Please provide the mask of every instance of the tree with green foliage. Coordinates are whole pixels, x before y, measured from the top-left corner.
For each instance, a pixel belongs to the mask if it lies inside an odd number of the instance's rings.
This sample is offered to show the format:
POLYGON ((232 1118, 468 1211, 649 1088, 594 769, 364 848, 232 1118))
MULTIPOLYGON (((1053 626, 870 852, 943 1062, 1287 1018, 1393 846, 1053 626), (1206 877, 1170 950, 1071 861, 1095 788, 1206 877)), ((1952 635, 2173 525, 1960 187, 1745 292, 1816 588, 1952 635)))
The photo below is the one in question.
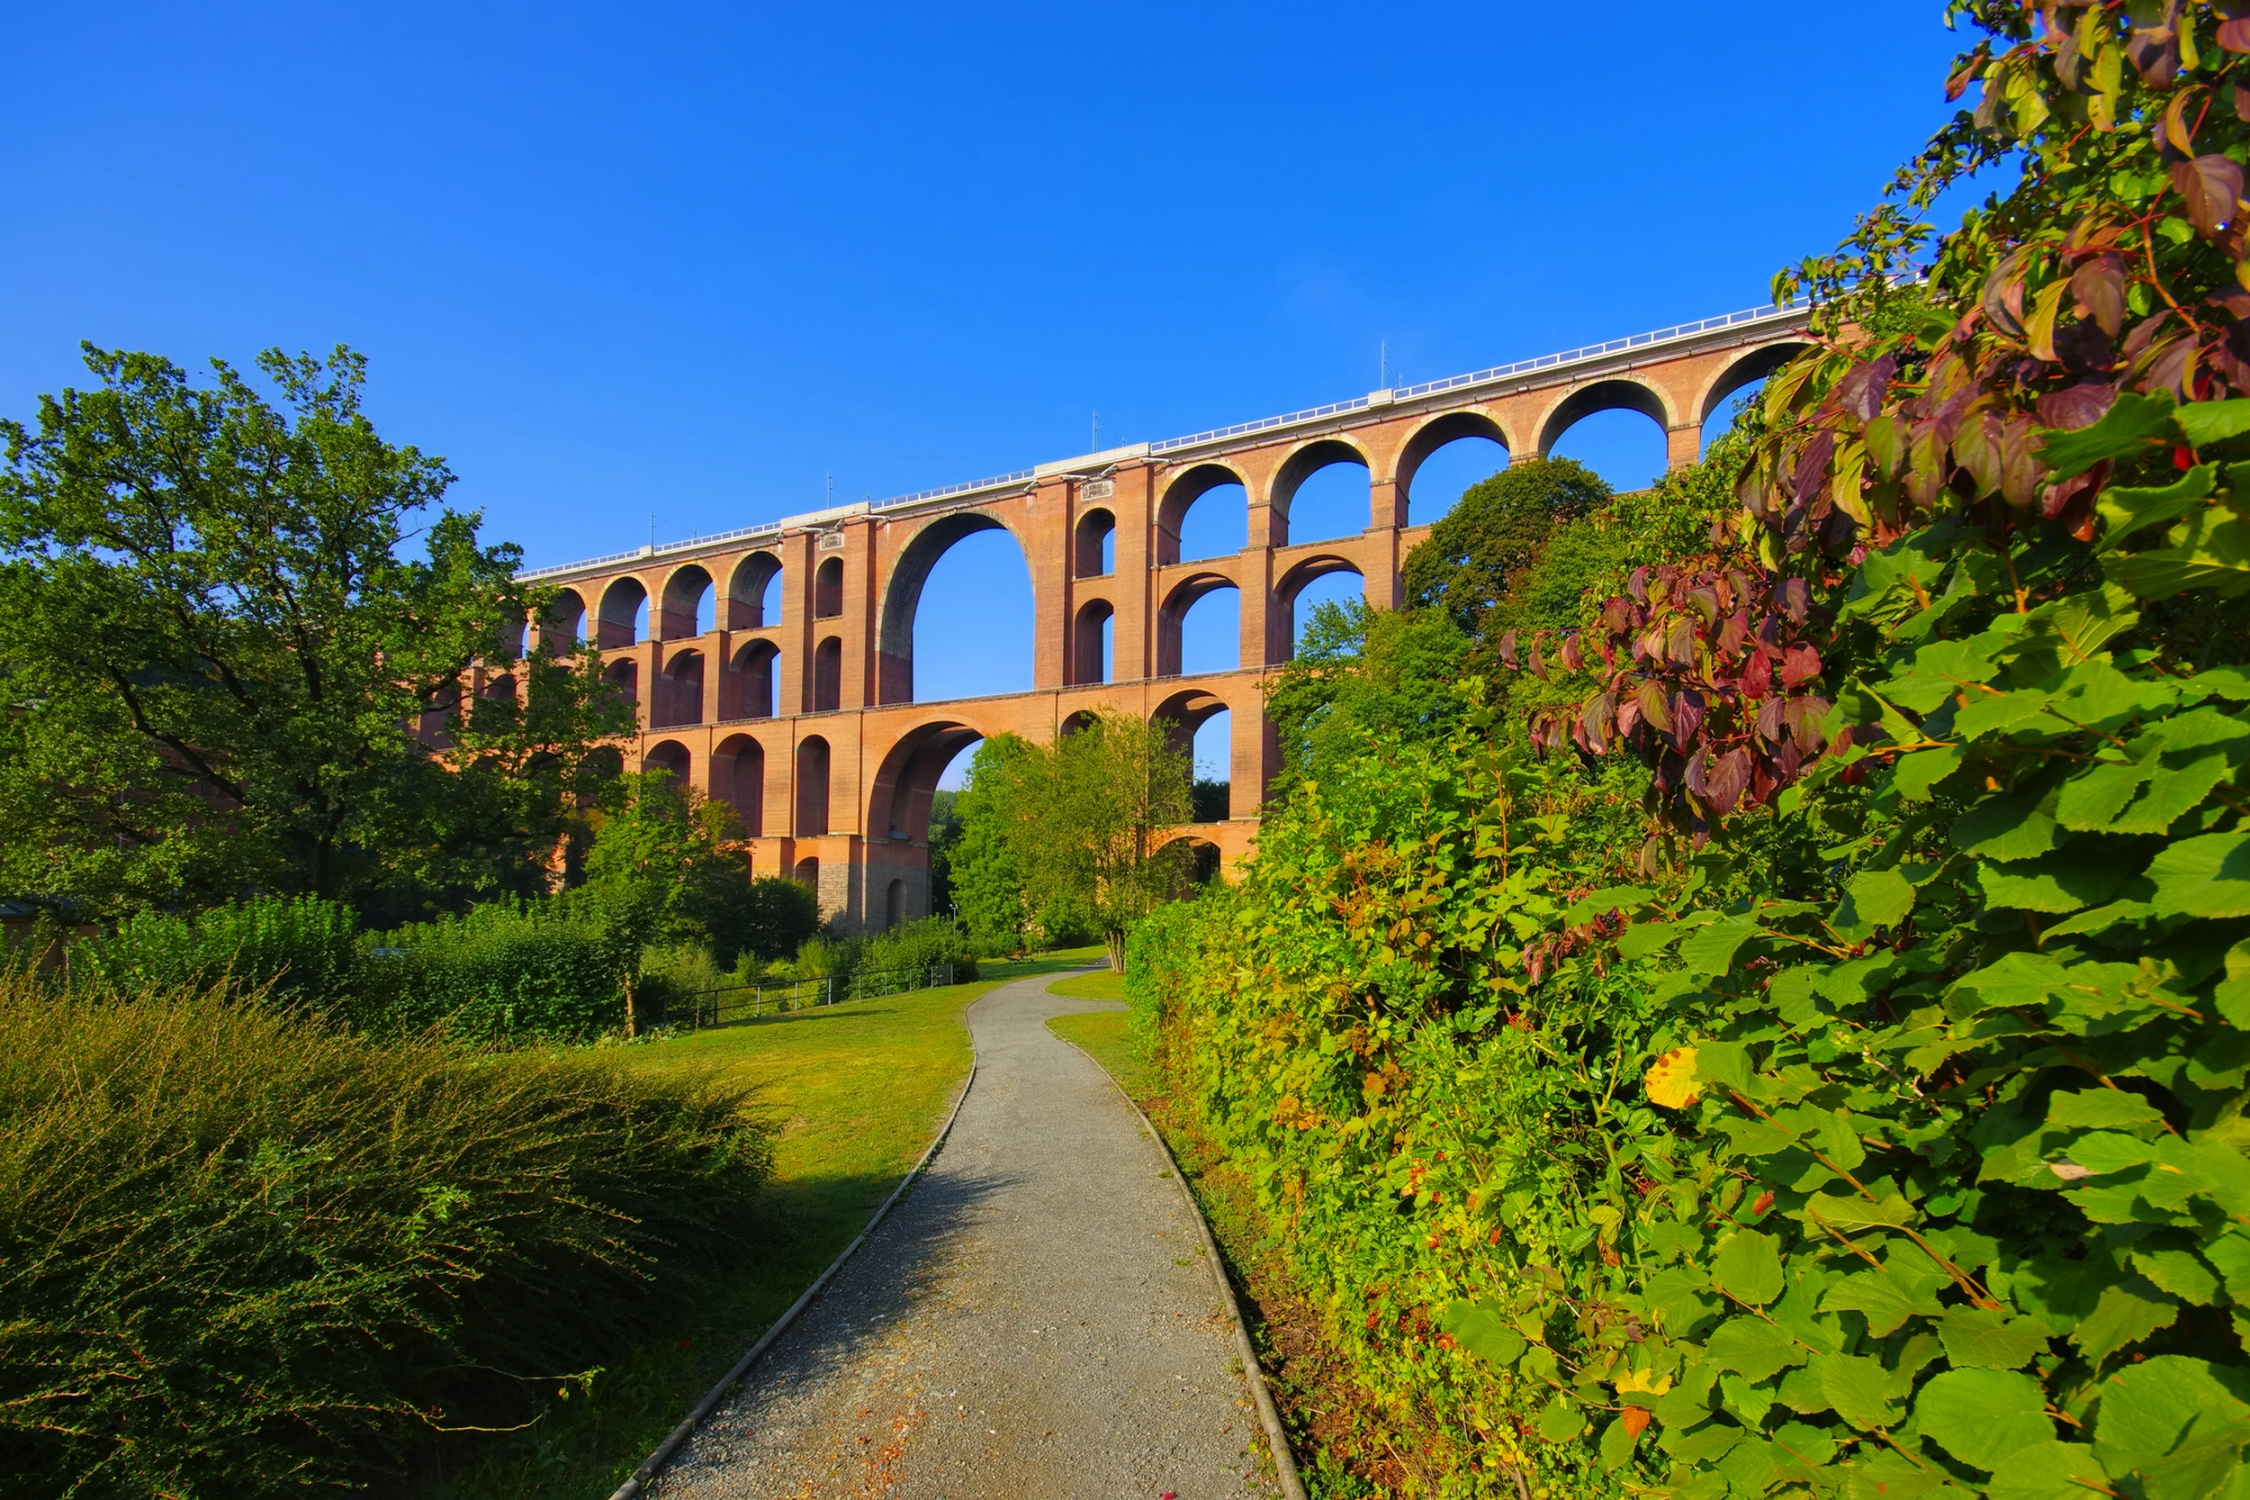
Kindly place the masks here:
POLYGON ((1162 832, 1193 821, 1192 755, 1177 743, 1175 726, 1104 709, 1088 724, 1043 747, 1005 734, 980 745, 961 799, 962 835, 953 858, 955 886, 968 929, 981 938, 1019 935, 1036 922, 1050 940, 1079 919, 1090 923, 1110 947, 1113 967, 1122 968, 1124 935, 1132 923, 1163 902, 1186 893, 1192 872, 1192 857, 1182 841, 1160 842, 1162 832))
POLYGON ((771 959, 790 954, 817 929, 817 909, 811 892, 784 879, 750 879, 742 826, 730 807, 678 782, 668 771, 626 774, 606 794, 584 870, 585 882, 561 899, 598 925, 618 979, 626 1036, 635 1036, 644 1021, 638 1004, 644 958, 652 944, 691 944, 709 951, 720 970, 729 969, 743 951, 771 959))
POLYGON ((954 803, 958 826, 947 846, 949 884, 960 921, 983 953, 999 955, 1019 950, 1033 915, 1024 863, 1012 839, 1016 763, 1033 753, 1033 747, 1019 736, 1000 733, 977 745, 963 788, 954 803))
POLYGON ((41 398, 37 428, 0 420, 0 669, 10 710, 0 718, 0 890, 93 917, 157 906, 200 906, 251 893, 318 896, 401 914, 478 895, 542 890, 552 852, 595 776, 588 757, 601 737, 630 728, 591 660, 519 654, 521 625, 542 597, 516 580, 517 548, 479 543, 477 516, 438 507, 452 478, 440 460, 382 440, 359 406, 365 361, 342 348, 325 362, 267 352, 258 362, 277 400, 222 363, 206 387, 163 358, 86 348, 98 388, 41 398), (513 674, 513 696, 469 694, 478 662, 513 674), (410 731, 443 722, 451 745, 437 750, 410 731), (401 555, 419 524, 420 557, 401 555))
POLYGON ((1488 617, 1508 595, 1511 579, 1532 565, 1557 525, 1588 515, 1608 503, 1613 491, 1599 476, 1572 459, 1526 458, 1468 489, 1405 560, 1401 573, 1411 605, 1444 610, 1463 633, 1481 633, 1488 617))
POLYGON ((1474 642, 1449 611, 1437 607, 1383 612, 1357 600, 1318 605, 1292 658, 1266 685, 1266 711, 1276 725, 1284 759, 1284 778, 1270 794, 1277 799, 1303 778, 1317 779, 1339 763, 1365 753, 1379 735, 1441 744, 1455 731, 1466 707, 1481 695, 1481 683, 1464 683, 1463 664, 1474 642))

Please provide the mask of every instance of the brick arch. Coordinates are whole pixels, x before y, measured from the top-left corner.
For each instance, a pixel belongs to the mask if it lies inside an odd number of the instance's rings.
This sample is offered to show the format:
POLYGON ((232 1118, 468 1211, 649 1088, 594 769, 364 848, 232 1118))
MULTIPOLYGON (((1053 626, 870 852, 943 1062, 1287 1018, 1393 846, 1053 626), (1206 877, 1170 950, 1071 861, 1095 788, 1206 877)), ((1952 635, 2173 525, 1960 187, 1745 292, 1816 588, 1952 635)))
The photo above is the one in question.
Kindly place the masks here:
POLYGON ((1156 509, 1155 561, 1161 565, 1180 562, 1180 534, 1185 515, 1195 502, 1211 490, 1229 484, 1242 485, 1248 492, 1249 482, 1243 473, 1225 463, 1205 462, 1190 466, 1165 480, 1156 509))
POLYGON ((704 722, 704 691, 708 665, 703 651, 684 650, 672 654, 663 666, 660 693, 652 694, 651 727, 696 725, 704 722))
POLYGON ((961 718, 945 717, 921 723, 899 735, 881 760, 869 791, 867 831, 870 840, 887 839, 919 844, 927 842, 930 804, 938 779, 960 751, 987 737, 985 730, 961 718))
POLYGON ((1395 481, 1408 506, 1412 505, 1412 482, 1423 463, 1439 449, 1461 438, 1483 437, 1497 443, 1512 455, 1516 448, 1499 421, 1483 412, 1472 409, 1439 414, 1422 423, 1411 432, 1401 446, 1395 468, 1395 481))
POLYGON ((710 795, 733 808, 747 836, 758 837, 763 835, 764 789, 767 759, 763 743, 754 735, 738 733, 725 738, 714 748, 709 759, 710 795))
POLYGON ((1551 404, 1538 425, 1537 453, 1545 455, 1569 428, 1587 416, 1606 410, 1632 410, 1650 417, 1664 433, 1679 425, 1661 388, 1628 375, 1600 379, 1572 390, 1551 404))
POLYGON ((714 582, 709 571, 699 564, 691 562, 674 568, 666 578, 661 593, 661 606, 651 610, 650 634, 653 639, 665 641, 698 636, 697 617, 702 597, 713 589, 714 582))
POLYGON ((878 633, 877 704, 913 702, 914 621, 920 598, 931 570, 946 551, 963 538, 987 530, 1005 530, 1015 539, 1036 584, 1037 572, 1032 567, 1033 550, 1014 526, 1000 517, 980 509, 951 512, 924 523, 898 551, 882 586, 878 633))
POLYGON ((772 640, 757 638, 738 648, 728 668, 728 676, 722 683, 721 719, 755 719, 772 717, 775 713, 779 686, 779 647, 772 640))
POLYGON ((1276 468, 1267 499, 1275 517, 1269 535, 1272 545, 1287 545, 1290 508, 1298 490, 1313 473, 1337 463, 1356 465, 1368 471, 1372 483, 1374 469, 1370 456, 1356 444, 1341 437, 1326 437, 1301 444, 1287 455, 1276 468))
POLYGON ((567 654, 577 648, 588 611, 583 594, 577 588, 564 587, 556 589, 539 614, 538 639, 540 645, 559 655, 567 654))
POLYGON ((725 627, 731 630, 760 628, 771 623, 765 619, 762 605, 768 584, 784 570, 780 558, 770 551, 760 550, 751 552, 740 559, 729 573, 725 627))
POLYGON ((691 783, 692 754, 686 745, 675 739, 667 739, 649 748, 643 756, 643 769, 649 771, 661 770, 670 773, 676 783, 684 789, 691 783))
POLYGON ((1182 651, 1182 621, 1196 602, 1222 589, 1241 587, 1227 571, 1198 570, 1175 582, 1158 602, 1156 636, 1156 675, 1161 676, 1175 675, 1181 671, 1182 651))
POLYGON ((650 591, 642 578, 632 573, 611 578, 602 591, 597 613, 598 645, 603 648, 627 647, 637 643, 635 617, 643 603, 650 601, 650 591))
POLYGON ((1800 354, 1817 347, 1809 342, 1773 343, 1751 350, 1715 372, 1695 401, 1696 420, 1699 427, 1717 413, 1722 403, 1740 389, 1775 372, 1800 354))

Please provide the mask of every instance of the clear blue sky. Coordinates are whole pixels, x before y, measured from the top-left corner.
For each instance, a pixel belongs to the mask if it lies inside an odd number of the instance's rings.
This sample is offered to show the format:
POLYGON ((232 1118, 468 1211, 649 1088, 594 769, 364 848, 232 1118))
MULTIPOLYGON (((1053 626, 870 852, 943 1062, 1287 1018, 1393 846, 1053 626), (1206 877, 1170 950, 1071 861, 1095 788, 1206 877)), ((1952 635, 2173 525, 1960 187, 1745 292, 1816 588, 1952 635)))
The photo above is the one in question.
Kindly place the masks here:
MULTIPOLYGON (((1948 109, 1939 85, 1958 42, 1935 0, 1697 6, 1621 1, 1558 11, 1499 4, 1107 6, 40 5, 14 12, 0 66, 0 411, 28 419, 37 393, 82 380, 77 341, 247 362, 258 348, 353 345, 372 359, 371 409, 386 435, 445 456, 461 478, 452 496, 541 565, 665 539, 763 521, 838 501, 898 494, 1086 451, 1095 410, 1103 445, 1169 436, 1368 391, 1386 341, 1393 379, 1425 379, 1761 303, 1778 265, 1831 246, 1948 109)), ((949 556, 926 594, 918 647, 924 698, 1029 685, 1028 584, 1010 543, 990 534, 949 556)), ((1660 466, 1655 433, 1613 416, 1564 444, 1624 484, 1660 466)))

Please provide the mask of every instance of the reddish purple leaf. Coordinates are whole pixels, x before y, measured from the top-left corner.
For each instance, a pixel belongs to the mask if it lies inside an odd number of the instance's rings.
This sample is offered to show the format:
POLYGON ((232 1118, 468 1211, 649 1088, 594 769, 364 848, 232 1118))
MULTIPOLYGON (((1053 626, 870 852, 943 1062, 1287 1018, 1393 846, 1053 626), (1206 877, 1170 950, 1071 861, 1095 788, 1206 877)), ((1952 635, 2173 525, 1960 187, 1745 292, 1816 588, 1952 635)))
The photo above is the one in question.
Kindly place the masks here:
POLYGON ((1606 753, 1609 738, 1615 728, 1615 702, 1608 691, 1595 696, 1581 711, 1578 722, 1589 743, 1588 747, 1597 755, 1606 753))
POLYGON ((1750 781, 1752 767, 1748 749, 1738 746, 1705 769, 1706 801, 1722 816, 1732 811, 1750 781))
POLYGON ((1779 697, 1768 697, 1761 703, 1754 721, 1755 733, 1759 739, 1769 744, 1778 742, 1785 737, 1783 710, 1785 700, 1779 697))
POLYGON ((1787 578, 1778 582, 1773 591, 1773 604, 1792 624, 1803 625, 1809 619, 1810 595, 1808 584, 1801 578, 1787 578))
POLYGON ((1819 654, 1808 644, 1796 644, 1788 647, 1784 655, 1780 675, 1781 683, 1785 689, 1794 688, 1804 682, 1818 678, 1823 670, 1819 654))
MULTIPOLYGON (((2238 53, 2250 53, 2250 19, 2238 19, 2222 22, 2215 32, 2215 40, 2222 49, 2238 53)), ((2237 110, 2242 108, 2238 90, 2237 110)))
POLYGON ((1562 638, 1558 654, 1559 660, 1566 671, 1576 672, 1582 670, 1586 662, 1580 646, 1578 632, 1572 631, 1562 638))
POLYGON ((1684 690, 1677 694, 1671 705, 1673 743, 1683 749, 1695 739, 1704 722, 1705 706, 1703 695, 1695 690, 1684 690))
POLYGON ((2172 183, 2184 200, 2190 222, 2204 238, 2217 238, 2234 222, 2244 186, 2242 167, 2215 152, 2172 164, 2169 170, 2172 183))
POLYGON ((2174 81, 2180 60, 2176 39, 2169 26, 2137 27, 2128 40, 2126 54, 2144 84, 2153 90, 2167 87, 2174 81))
POLYGON ((1837 405, 1845 412, 1864 422, 1874 420, 1898 368, 1895 355, 1887 353, 1870 363, 1855 366, 1839 383, 1836 389, 1837 405))
POLYGON ((2061 430, 2076 430, 2090 425, 2106 413, 2115 400, 2115 387, 2107 382, 2087 381, 2042 395, 2036 404, 2040 421, 2049 428, 2061 430))
POLYGON ((2127 284, 2123 259, 2116 252, 2102 252, 2079 265, 2070 278, 2070 290, 2082 316, 2092 319, 2111 338, 2116 337, 2122 328, 2125 313, 2127 284))
POLYGON ((1499 643, 1499 653, 1504 663, 1512 669, 1520 669, 1516 651, 1516 632, 1511 630, 1504 634, 1499 643))
POLYGON ((1834 432, 1823 430, 1805 445, 1792 472, 1790 489, 1800 503, 1807 503, 1824 489, 1826 476, 1832 460, 1836 439, 1834 432))
POLYGON ((1749 625, 1747 612, 1737 608, 1726 620, 1721 628, 1716 644, 1718 653, 1723 656, 1731 656, 1740 651, 1749 638, 1749 625))

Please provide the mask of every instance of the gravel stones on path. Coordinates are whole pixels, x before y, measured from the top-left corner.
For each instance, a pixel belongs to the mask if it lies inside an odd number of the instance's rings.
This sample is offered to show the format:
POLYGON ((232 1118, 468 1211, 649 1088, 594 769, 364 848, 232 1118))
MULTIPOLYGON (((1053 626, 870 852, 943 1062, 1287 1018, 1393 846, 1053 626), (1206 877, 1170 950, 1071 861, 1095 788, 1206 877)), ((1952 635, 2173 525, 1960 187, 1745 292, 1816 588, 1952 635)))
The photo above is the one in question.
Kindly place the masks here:
POLYGON ((1102 1070, 1044 1027, 1052 1014, 1116 1007, 1046 994, 1047 976, 1000 986, 966 1012, 978 1055, 976 1078, 950 1135, 926 1173, 850 1263, 676 1456, 652 1489, 665 1500, 821 1500, 891 1495, 909 1500, 1099 1500, 1268 1496, 1276 1493, 1228 1319, 1184 1187, 1102 1070))

